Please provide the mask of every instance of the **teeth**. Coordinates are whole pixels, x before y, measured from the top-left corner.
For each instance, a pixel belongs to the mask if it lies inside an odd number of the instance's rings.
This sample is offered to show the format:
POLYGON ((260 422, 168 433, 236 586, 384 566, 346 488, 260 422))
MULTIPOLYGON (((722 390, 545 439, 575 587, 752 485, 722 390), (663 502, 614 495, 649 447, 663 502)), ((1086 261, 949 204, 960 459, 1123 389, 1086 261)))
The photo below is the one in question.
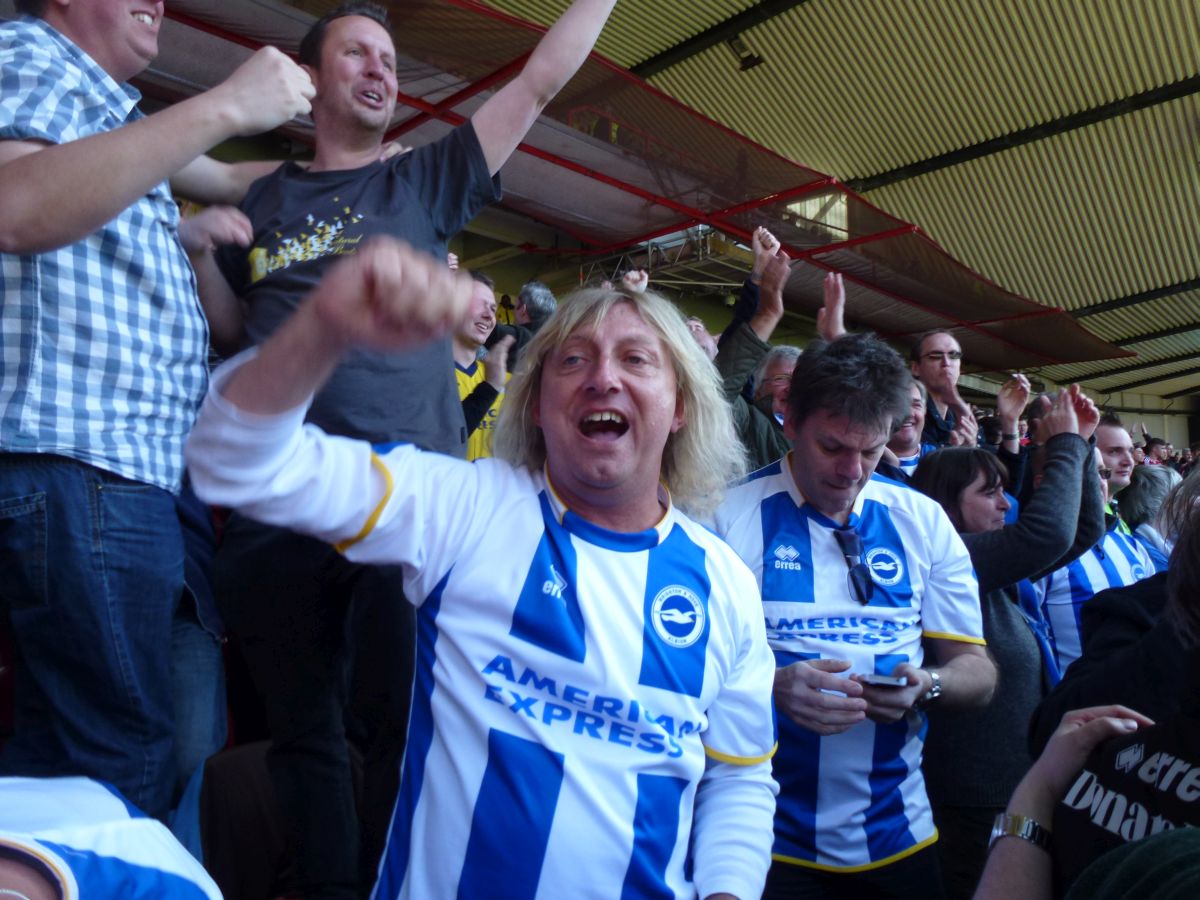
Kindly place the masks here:
POLYGON ((612 422, 618 424, 624 424, 625 420, 620 414, 608 411, 589 414, 584 420, 586 422, 612 422))
POLYGON ((369 91, 365 92, 365 96, 369 99, 376 102, 382 99, 380 95, 374 92, 369 91))
POLYGON ((151 14, 143 12, 137 12, 133 14, 135 20, 148 25, 153 25, 154 21, 154 18, 151 14))

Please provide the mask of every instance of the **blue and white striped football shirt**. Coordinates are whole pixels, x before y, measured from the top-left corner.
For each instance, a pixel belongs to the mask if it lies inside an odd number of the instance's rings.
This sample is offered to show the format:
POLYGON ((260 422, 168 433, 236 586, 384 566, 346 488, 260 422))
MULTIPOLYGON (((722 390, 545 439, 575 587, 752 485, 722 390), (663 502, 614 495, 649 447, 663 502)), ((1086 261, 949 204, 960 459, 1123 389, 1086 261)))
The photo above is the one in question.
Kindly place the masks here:
MULTIPOLYGON (((182 448, 206 386, 207 326, 198 302, 193 271, 178 240, 179 212, 164 182, 85 239, 55 251, 26 255, 0 254, 0 452, 58 453, 135 480, 175 490, 182 475, 182 448)), ((39 19, 23 18, 0 26, 0 139, 40 141, 58 145, 112 130, 140 118, 137 90, 117 83, 77 46, 39 19)))
POLYGON ((119 897, 123 900, 220 900, 221 892, 198 861, 192 857, 163 824, 139 812, 112 787, 84 778, 8 778, 0 778, 0 855, 12 856, 36 866, 56 887, 63 900, 119 897))
POLYGON ((205 500, 239 508, 252 517, 331 540, 358 536, 343 552, 358 563, 403 565, 406 593, 418 608, 417 659, 410 726, 400 792, 375 894, 378 898, 511 897, 681 898, 720 892, 757 897, 768 867, 774 789, 769 764, 775 741, 770 698, 774 669, 752 575, 725 543, 671 507, 655 527, 639 533, 615 533, 585 521, 562 505, 545 477, 491 458, 468 463, 401 445, 380 459, 362 442, 327 436, 311 425, 299 433, 304 411, 270 419, 239 414, 214 391, 206 402, 187 451, 196 491, 205 500))
MULTIPOLYGON (((899 663, 923 664, 922 638, 937 638, 983 644, 978 586, 966 548, 940 507, 926 496, 890 480, 873 476, 856 500, 848 521, 862 536, 865 560, 875 585, 873 599, 865 606, 852 596, 847 580, 847 563, 832 532, 840 526, 808 505, 794 482, 790 454, 731 491, 717 514, 717 528, 757 575, 769 639, 779 667, 817 658, 849 659, 852 673, 890 674, 899 663)), ((779 747, 773 769, 780 786, 775 825, 775 859, 830 871, 882 867, 937 839, 920 766, 926 720, 915 711, 891 726, 865 721, 840 734, 822 737, 778 715, 779 747)))
POLYGON ((1064 672, 1082 653, 1080 626, 1082 606, 1099 591, 1131 584, 1155 573, 1155 566, 1147 550, 1129 534, 1127 527, 1118 518, 1098 543, 1072 562, 1033 583, 1033 589, 1044 620, 1048 623, 1060 671, 1064 672))

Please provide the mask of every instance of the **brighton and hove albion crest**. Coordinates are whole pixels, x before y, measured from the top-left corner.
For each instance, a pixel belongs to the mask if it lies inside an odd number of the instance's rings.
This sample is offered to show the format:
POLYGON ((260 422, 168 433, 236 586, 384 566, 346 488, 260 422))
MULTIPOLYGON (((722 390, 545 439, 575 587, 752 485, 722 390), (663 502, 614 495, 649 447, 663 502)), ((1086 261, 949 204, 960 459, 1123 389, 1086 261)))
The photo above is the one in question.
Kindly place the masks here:
POLYGON ((865 561, 873 579, 878 584, 885 587, 894 586, 900 582, 904 574, 904 563, 900 556, 891 549, 884 547, 876 547, 867 552, 865 561))
POLYGON ((671 585, 658 592, 652 603, 650 612, 653 628, 660 638, 669 645, 680 648, 688 647, 696 642, 703 633, 705 624, 705 612, 703 604, 694 592, 680 585, 671 585))

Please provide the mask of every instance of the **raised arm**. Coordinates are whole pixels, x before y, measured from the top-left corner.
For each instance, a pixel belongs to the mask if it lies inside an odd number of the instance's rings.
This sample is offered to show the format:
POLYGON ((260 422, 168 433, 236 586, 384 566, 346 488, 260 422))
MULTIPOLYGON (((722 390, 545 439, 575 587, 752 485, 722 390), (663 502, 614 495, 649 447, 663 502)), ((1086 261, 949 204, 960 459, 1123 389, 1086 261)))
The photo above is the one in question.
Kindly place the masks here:
POLYGON ((0 251, 17 254, 42 252, 72 244, 101 227, 142 196, 216 144, 232 136, 263 132, 309 110, 313 87, 306 73, 277 49, 267 47, 259 51, 217 87, 126 126, 65 144, 48 144, 38 141, 0 141, 0 251))
POLYGON ((523 139, 544 108, 578 70, 592 49, 617 0, 575 0, 543 37, 531 54, 520 74, 489 98, 471 118, 491 174, 496 174, 523 139))
POLYGON ((1019 420, 1029 400, 1030 394, 1030 384, 1026 376, 1016 372, 1001 387, 998 393, 996 403, 996 415, 1000 422, 1002 433, 1001 448, 1012 454, 1018 454, 1020 450, 1019 420))
POLYGON ((1015 583, 1026 577, 1033 579, 1070 561, 1068 550, 1072 548, 1079 526, 1082 491, 1082 476, 1090 468, 1091 448, 1079 435, 1079 422, 1072 395, 1065 389, 1058 392, 1044 418, 1044 427, 1047 437, 1041 481, 1021 509, 1017 522, 997 530, 963 535, 983 593, 1015 583))
POLYGON ((760 283, 760 297, 757 311, 748 323, 750 328, 764 342, 768 342, 784 313, 783 290, 790 275, 789 259, 783 250, 779 249, 767 259, 762 271, 760 283))

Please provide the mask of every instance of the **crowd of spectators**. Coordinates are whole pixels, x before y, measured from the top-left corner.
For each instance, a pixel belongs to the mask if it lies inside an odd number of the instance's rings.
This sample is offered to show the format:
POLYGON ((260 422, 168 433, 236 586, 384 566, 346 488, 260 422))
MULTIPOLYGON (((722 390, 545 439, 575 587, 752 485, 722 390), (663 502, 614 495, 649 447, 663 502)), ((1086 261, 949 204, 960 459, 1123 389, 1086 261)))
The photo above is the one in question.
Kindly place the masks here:
POLYGON ((483 896, 921 897, 1100 896, 1147 870, 1182 872, 1178 897, 1195 885, 1192 839, 1162 833, 1200 823, 1200 737, 1194 705, 1200 632, 1200 483, 1191 453, 1101 410, 1076 384, 1035 396, 1024 374, 1009 375, 986 410, 963 399, 963 349, 952 330, 914 335, 906 358, 875 335, 846 331, 842 277, 828 275, 815 340, 805 348, 774 344, 792 261, 766 228, 751 235, 752 267, 720 335, 679 313, 642 270, 560 299, 537 280, 522 285, 505 324, 488 273, 460 271, 446 243, 500 193, 499 172, 540 112, 586 59, 616 0, 573 0, 511 80, 441 139, 416 149, 384 146, 397 92, 391 25, 382 6, 354 0, 322 16, 302 42, 298 64, 266 47, 215 89, 146 117, 129 82, 154 58, 162 4, 113 17, 111 0, 17 0, 19 18, 0 27, 0 79, 21 102, 0 104, 0 354, 0 612, 15 655, 15 722, 0 751, 0 896, 416 897, 483 896), (310 110, 316 131, 312 162, 220 164, 202 154, 229 136, 261 132, 310 110), (181 223, 170 189, 208 206, 181 223))

